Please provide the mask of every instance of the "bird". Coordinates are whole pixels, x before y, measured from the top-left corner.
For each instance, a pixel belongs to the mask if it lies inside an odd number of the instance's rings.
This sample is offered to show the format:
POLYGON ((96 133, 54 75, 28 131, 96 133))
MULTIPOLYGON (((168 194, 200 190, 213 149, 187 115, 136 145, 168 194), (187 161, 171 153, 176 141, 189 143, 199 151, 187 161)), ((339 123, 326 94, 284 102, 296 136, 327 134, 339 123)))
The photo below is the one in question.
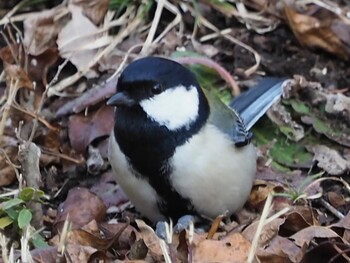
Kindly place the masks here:
POLYGON ((118 78, 116 93, 107 100, 107 105, 115 106, 115 123, 109 138, 108 149, 109 160, 117 182, 124 191, 135 208, 144 216, 154 222, 171 219, 175 222, 185 215, 190 215, 208 218, 214 218, 226 212, 230 215, 240 210, 248 199, 256 174, 256 164, 257 156, 256 149, 251 140, 252 135, 237 111, 229 107, 211 93, 201 88, 195 75, 190 69, 168 58, 150 56, 138 59, 127 65, 118 78))

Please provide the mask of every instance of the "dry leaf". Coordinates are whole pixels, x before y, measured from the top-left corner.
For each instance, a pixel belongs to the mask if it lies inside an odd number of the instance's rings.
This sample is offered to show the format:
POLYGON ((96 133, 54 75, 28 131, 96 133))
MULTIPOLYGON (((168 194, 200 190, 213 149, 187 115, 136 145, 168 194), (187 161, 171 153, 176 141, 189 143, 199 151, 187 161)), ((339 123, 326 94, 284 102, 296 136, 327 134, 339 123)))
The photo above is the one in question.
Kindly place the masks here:
POLYGON ((23 22, 24 30, 24 39, 23 43, 26 47, 29 53, 36 56, 41 54, 47 49, 56 47, 56 40, 58 33, 60 30, 60 23, 55 22, 54 17, 59 11, 58 7, 53 9, 40 11, 41 12, 30 13, 23 22))
POLYGON ((234 233, 229 235, 221 240, 212 240, 208 239, 201 242, 195 245, 193 259, 194 262, 212 262, 233 263, 237 263, 246 262, 250 248, 250 242, 244 238, 242 234, 238 233, 234 233))
MULTIPOLYGON (((285 219, 277 218, 275 219, 264 226, 259 238, 259 247, 268 246, 268 245, 275 236, 277 236, 279 230, 281 226, 285 221, 285 219)), ((242 233, 242 234, 248 241, 252 241, 255 235, 259 222, 260 221, 255 221, 245 229, 242 233)))
POLYGON ((85 225, 91 221, 96 220, 97 222, 101 221, 105 218, 106 212, 106 208, 101 199, 96 195, 85 188, 77 187, 70 190, 68 194, 67 198, 64 202, 60 204, 58 208, 58 213, 54 225, 55 229, 61 229, 62 226, 68 215, 69 215, 69 220, 73 223, 73 227, 79 228, 85 225))
MULTIPOLYGON (((294 34, 300 43, 302 45, 313 48, 320 48, 338 56, 339 57, 345 60, 349 59, 350 51, 348 47, 344 44, 337 34, 333 31, 332 24, 336 21, 340 20, 332 17, 333 13, 329 12, 329 18, 323 19, 321 20, 316 17, 298 13, 291 7, 286 5, 284 8, 287 20, 294 34)), ((343 26, 349 28, 349 25, 343 24, 343 26)), ((348 45, 350 43, 345 43, 348 45)), ((344 30, 340 31, 343 32, 344 30)))
POLYGON ((69 138, 72 146, 76 151, 81 153, 85 151, 88 145, 95 139, 104 136, 108 136, 113 128, 114 122, 114 112, 113 108, 104 105, 97 111, 87 116, 81 115, 83 114, 71 116, 69 120, 69 125, 68 130, 69 134, 69 138))
POLYGON ((100 24, 103 20, 108 10, 109 0, 71 0, 70 2, 75 5, 78 6, 82 7, 83 11, 84 14, 93 21, 95 25, 96 25, 100 24))
POLYGON ((307 245, 309 245, 311 241, 315 238, 340 238, 338 234, 329 228, 320 226, 312 226, 305 228, 293 235, 289 238, 293 239, 298 246, 301 247, 306 244, 307 245))
MULTIPOLYGON (((73 5, 69 5, 69 8, 72 14, 72 20, 68 22, 60 32, 58 36, 57 42, 58 48, 62 57, 68 59, 76 66, 78 70, 86 70, 88 66, 96 55, 101 44, 105 39, 103 36, 103 33, 99 33, 99 28, 88 19, 83 13, 82 8, 73 5)), ((96 76, 96 72, 91 70, 84 75, 90 77, 96 76)))

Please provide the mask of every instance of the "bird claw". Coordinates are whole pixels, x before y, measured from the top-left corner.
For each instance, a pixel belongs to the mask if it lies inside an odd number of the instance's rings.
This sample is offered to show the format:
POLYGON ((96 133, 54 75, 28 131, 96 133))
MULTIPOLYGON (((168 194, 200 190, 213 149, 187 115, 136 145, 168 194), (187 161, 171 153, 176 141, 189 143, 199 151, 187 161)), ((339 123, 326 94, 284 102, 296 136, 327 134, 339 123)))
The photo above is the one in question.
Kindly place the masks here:
MULTIPOLYGON (((182 231, 189 228, 192 222, 194 224, 197 220, 195 216, 190 215, 186 215, 181 217, 180 217, 177 222, 173 229, 173 232, 177 234, 178 234, 182 231)), ((157 221, 156 228, 155 233, 156 233, 158 237, 164 240, 167 240, 168 234, 167 225, 168 223, 164 221, 159 221, 158 223, 157 221)))
POLYGON ((174 232, 177 234, 181 232, 182 230, 189 229, 190 225, 195 223, 197 221, 195 217, 191 215, 186 215, 181 217, 180 217, 177 222, 177 223, 174 227, 174 232))

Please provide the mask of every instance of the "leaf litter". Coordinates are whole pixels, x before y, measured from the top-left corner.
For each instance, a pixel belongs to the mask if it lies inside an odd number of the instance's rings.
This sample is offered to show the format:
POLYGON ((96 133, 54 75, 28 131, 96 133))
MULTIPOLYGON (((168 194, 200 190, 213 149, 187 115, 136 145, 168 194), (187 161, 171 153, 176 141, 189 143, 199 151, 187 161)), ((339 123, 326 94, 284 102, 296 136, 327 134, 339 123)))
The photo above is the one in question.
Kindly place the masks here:
POLYGON ((1 120, 0 124, 1 138, 1 216, 0 220, 3 260, 20 257, 20 250, 12 248, 13 253, 9 253, 6 243, 14 226, 3 215, 13 215, 11 211, 3 207, 4 202, 15 197, 26 184, 34 189, 41 188, 46 193, 46 201, 39 204, 46 227, 41 233, 49 246, 38 245, 23 224, 33 214, 35 219, 40 211, 28 203, 24 211, 31 214, 20 220, 23 230, 16 235, 24 237, 21 256, 31 257, 39 262, 54 262, 68 258, 73 262, 91 262, 95 260, 126 262, 264 262, 349 262, 349 176, 350 166, 350 117, 349 69, 348 64, 349 48, 347 7, 340 2, 316 1, 264 1, 248 0, 237 3, 226 1, 205 1, 181 2, 161 0, 156 3, 117 1, 65 1, 51 8, 45 6, 38 12, 23 12, 21 4, 10 8, 0 5, 8 13, 0 21, 4 28, 1 33, 1 120), (186 64, 196 73, 203 87, 213 89, 226 102, 265 75, 291 78, 282 98, 254 128, 255 142, 259 149, 257 179, 245 209, 238 213, 233 221, 223 215, 219 216, 210 232, 198 233, 191 228, 178 234, 170 232, 167 241, 159 240, 148 221, 142 220, 114 180, 107 162, 106 141, 113 124, 113 110, 104 105, 105 99, 115 92, 117 77, 124 65, 138 57, 151 54, 166 55, 186 64), (33 186, 23 161, 20 167, 18 146, 27 144, 41 149, 36 163, 27 165, 40 179, 38 185, 33 186))

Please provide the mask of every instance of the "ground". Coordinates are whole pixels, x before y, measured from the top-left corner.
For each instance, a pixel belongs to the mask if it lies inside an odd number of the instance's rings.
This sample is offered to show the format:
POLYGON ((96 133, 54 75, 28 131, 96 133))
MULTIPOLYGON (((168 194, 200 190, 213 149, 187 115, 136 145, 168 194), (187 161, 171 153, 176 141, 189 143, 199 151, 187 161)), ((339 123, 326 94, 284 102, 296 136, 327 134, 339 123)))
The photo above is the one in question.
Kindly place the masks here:
POLYGON ((76 262, 91 262, 95 259, 128 262, 230 262, 349 262, 349 234, 350 108, 349 25, 347 1, 308 1, 289 1, 287 5, 277 1, 248 0, 238 2, 209 0, 197 1, 116 1, 69 1, 62 4, 58 1, 36 3, 29 1, 10 1, 0 4, 1 19, 0 56, 2 60, 0 80, 1 109, 0 215, 1 245, 4 262, 26 255, 40 262, 54 262, 59 257, 76 262), (144 55, 160 55, 176 59, 194 71, 203 87, 214 91, 227 104, 233 97, 253 86, 263 77, 277 77, 290 79, 282 98, 253 128, 259 156, 257 178, 250 197, 244 209, 231 218, 221 215, 212 222, 210 230, 200 234, 191 230, 173 235, 173 240, 162 241, 154 234, 151 223, 137 213, 115 181, 107 159, 107 140, 114 123, 112 108, 105 105, 106 98, 115 92, 117 78, 124 65, 144 55), (14 255, 8 252, 13 247, 14 255))

